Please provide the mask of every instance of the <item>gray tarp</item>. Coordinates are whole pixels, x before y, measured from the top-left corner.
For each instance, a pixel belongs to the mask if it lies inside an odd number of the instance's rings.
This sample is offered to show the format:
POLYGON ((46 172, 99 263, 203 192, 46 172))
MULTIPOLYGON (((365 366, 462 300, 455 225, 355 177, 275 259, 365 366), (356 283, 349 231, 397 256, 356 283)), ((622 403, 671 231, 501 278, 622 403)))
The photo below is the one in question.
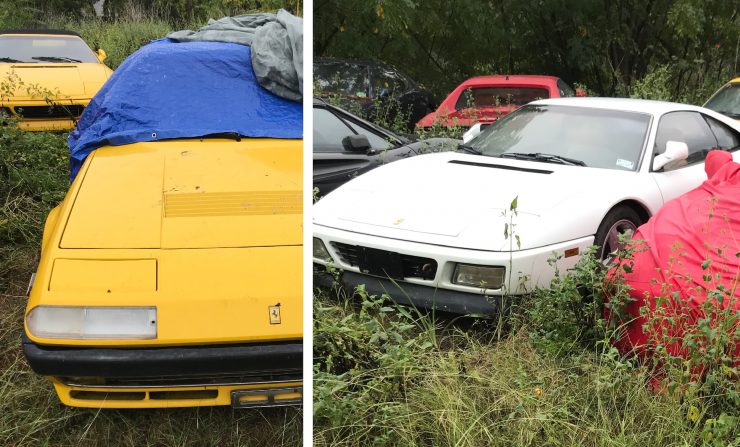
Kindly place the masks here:
POLYGON ((196 41, 215 41, 236 43, 251 46, 251 58, 256 77, 261 86, 281 97, 296 101, 302 101, 303 41, 302 18, 296 17, 282 9, 276 14, 269 13, 249 14, 215 20, 211 19, 208 24, 197 31, 185 30, 170 33, 167 37, 179 42, 196 41))

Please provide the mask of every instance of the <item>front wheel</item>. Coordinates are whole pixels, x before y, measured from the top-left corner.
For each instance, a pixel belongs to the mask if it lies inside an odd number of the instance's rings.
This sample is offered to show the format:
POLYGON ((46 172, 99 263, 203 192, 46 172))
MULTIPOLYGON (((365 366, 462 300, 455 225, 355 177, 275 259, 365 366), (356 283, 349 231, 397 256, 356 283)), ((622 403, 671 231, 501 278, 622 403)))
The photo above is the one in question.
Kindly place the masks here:
POLYGON ((619 235, 628 231, 635 232, 637 228, 642 222, 642 220, 636 211, 629 207, 621 206, 609 212, 600 225, 595 236, 594 243, 598 248, 597 252, 600 260, 607 262, 610 261, 614 253, 624 247, 619 242, 619 235))

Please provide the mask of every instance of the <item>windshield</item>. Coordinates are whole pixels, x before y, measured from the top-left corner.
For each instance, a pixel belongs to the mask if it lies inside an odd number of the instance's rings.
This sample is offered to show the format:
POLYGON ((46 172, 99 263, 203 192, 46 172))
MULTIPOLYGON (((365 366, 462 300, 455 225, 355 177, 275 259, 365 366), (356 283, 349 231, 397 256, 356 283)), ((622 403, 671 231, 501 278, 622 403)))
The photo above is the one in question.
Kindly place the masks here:
POLYGON ((99 63, 96 56, 83 40, 75 36, 52 36, 30 35, 0 35, 0 62, 11 63, 99 63))
POLYGON ((521 108, 489 126, 479 135, 469 143, 468 147, 486 156, 512 157, 504 154, 527 155, 546 155, 542 157, 527 157, 532 160, 555 162, 551 156, 562 157, 582 162, 587 166, 592 167, 633 171, 637 169, 650 122, 650 115, 641 113, 583 107, 550 105, 530 105, 521 108))
POLYGON ((473 107, 478 108, 485 107, 512 105, 520 106, 539 99, 546 99, 550 97, 548 90, 546 88, 526 87, 475 87, 464 90, 460 95, 456 103, 455 108, 457 110, 473 107))
POLYGON ((705 105, 705 107, 723 114, 735 119, 740 119, 740 83, 728 84, 721 88, 705 105))

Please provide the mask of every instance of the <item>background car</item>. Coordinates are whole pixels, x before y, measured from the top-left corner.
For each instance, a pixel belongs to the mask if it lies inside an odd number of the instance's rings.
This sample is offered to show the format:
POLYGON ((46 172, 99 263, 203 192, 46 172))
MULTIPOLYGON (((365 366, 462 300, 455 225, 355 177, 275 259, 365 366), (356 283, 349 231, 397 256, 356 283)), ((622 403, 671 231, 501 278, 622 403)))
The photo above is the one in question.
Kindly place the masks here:
POLYGON ((51 211, 44 227, 41 255, 25 313, 24 353, 33 371, 50 378, 62 403, 72 406, 100 408, 142 408, 229 405, 233 407, 276 406, 301 403, 302 381, 302 103, 278 97, 260 86, 252 68, 249 46, 218 42, 175 43, 159 39, 141 48, 124 62, 89 105, 69 139, 74 180, 61 205, 51 211))
POLYGON ((6 97, 0 97, 0 112, 19 119, 19 128, 31 131, 72 129, 91 99, 108 79, 112 72, 103 62, 107 56, 101 48, 94 53, 77 33, 61 30, 0 30, 0 81, 9 87, 12 93, 6 97))
POLYGON ((431 91, 422 87, 418 83, 389 65, 379 62, 360 60, 329 58, 316 58, 314 62, 314 84, 317 96, 322 97, 333 96, 343 100, 342 106, 371 120, 380 116, 385 123, 392 123, 400 112, 405 127, 411 131, 418 120, 436 108, 436 102, 431 91))
POLYGON ((733 119, 740 120, 740 77, 733 79, 718 90, 703 106, 728 116, 733 119))
POLYGON ((427 115, 417 123, 417 127, 426 128, 436 125, 447 127, 459 126, 467 128, 476 123, 488 124, 530 102, 541 99, 576 96, 576 91, 559 78, 551 76, 519 75, 497 75, 495 76, 481 76, 468 79, 455 88, 440 105, 437 110, 427 115))
POLYGON ((349 290, 362 283, 371 294, 387 293, 398 302, 466 314, 496 314, 502 296, 526 293, 536 287, 548 286, 555 273, 571 269, 592 244, 600 247, 598 255, 605 260, 618 246, 618 236, 628 230, 635 230, 669 200, 699 185, 705 178, 703 160, 709 150, 716 148, 732 151, 734 158, 740 157, 740 123, 708 109, 681 104, 643 100, 608 98, 567 98, 536 101, 491 124, 461 150, 410 158, 380 167, 343 185, 313 206, 314 262, 319 266, 332 265, 344 271, 342 279, 349 290))
POLYGON ((460 141, 447 138, 434 138, 423 141, 412 141, 373 124, 337 107, 332 106, 320 99, 314 99, 313 108, 314 123, 313 128, 313 186, 318 189, 318 194, 323 196, 349 180, 383 164, 423 153, 456 149, 460 141))

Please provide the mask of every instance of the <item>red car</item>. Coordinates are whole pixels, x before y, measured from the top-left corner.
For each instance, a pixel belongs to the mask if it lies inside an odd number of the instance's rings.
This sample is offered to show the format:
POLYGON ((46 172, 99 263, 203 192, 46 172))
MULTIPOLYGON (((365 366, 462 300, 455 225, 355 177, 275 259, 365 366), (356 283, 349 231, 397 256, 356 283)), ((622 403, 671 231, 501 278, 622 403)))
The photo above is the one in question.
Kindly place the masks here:
POLYGON ((529 102, 540 99, 577 96, 576 91, 559 78, 551 76, 527 75, 496 75, 470 78, 454 89, 440 105, 436 111, 427 115, 417 123, 417 127, 424 128, 437 124, 447 127, 457 126, 469 127, 476 123, 488 124, 529 102))

